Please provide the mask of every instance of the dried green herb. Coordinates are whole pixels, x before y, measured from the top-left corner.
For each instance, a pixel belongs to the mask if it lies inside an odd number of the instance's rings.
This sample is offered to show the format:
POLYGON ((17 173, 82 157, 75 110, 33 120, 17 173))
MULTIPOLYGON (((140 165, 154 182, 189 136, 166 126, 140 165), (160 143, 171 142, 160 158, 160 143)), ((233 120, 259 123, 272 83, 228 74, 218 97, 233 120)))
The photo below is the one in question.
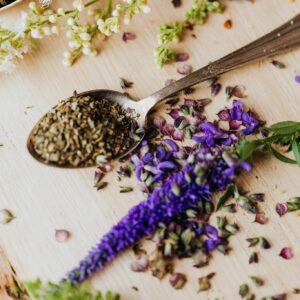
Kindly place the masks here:
POLYGON ((276 60, 272 60, 271 62, 273 66, 274 64, 274 66, 279 69, 283 69, 286 68, 285 64, 284 64, 281 62, 276 60))
POLYGON ((217 211, 221 209, 224 206, 228 199, 234 195, 235 187, 235 185, 233 184, 229 184, 225 191, 219 199, 216 204, 216 209, 217 211))
POLYGON ((216 274, 213 272, 207 275, 208 276, 200 277, 198 280, 199 290, 198 288, 198 293, 200 292, 209 290, 211 287, 211 281, 210 283, 211 278, 216 274))
POLYGON ((246 296, 245 300, 255 300, 255 295, 253 294, 249 294, 251 295, 246 296))
POLYGON ((258 245, 263 249, 267 249, 271 248, 271 246, 267 239, 263 237, 253 237, 255 238, 250 238, 246 239, 249 244, 249 247, 252 247, 258 245))
POLYGON ((249 292, 249 286, 246 284, 242 284, 241 286, 240 284, 239 290, 239 294, 241 297, 245 297, 249 292))
POLYGON ((105 159, 118 156, 127 151, 134 142, 136 135, 136 116, 133 110, 125 110, 118 104, 106 99, 93 99, 89 96, 77 97, 75 93, 73 97, 62 101, 45 115, 36 126, 32 132, 31 141, 35 151, 42 159, 57 166, 80 167, 86 167, 101 163, 105 159))
POLYGON ((258 287, 262 286, 264 283, 264 281, 260 278, 255 276, 251 276, 249 277, 252 282, 258 287))
POLYGON ((133 188, 128 186, 120 186, 120 193, 127 193, 133 191, 133 188))

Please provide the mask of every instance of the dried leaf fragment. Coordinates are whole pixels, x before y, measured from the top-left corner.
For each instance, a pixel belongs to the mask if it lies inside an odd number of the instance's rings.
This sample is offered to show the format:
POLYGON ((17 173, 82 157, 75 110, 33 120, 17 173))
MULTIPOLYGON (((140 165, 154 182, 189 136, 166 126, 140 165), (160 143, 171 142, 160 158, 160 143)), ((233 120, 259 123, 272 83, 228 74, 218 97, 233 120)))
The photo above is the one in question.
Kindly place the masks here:
POLYGON ((10 210, 6 209, 2 209, 1 211, 0 209, 0 224, 4 224, 3 225, 10 223, 15 217, 10 210))
POLYGON ((210 279, 216 274, 213 272, 207 275, 208 276, 200 277, 198 280, 199 290, 198 288, 198 293, 200 292, 209 290, 211 288, 211 284, 210 279))

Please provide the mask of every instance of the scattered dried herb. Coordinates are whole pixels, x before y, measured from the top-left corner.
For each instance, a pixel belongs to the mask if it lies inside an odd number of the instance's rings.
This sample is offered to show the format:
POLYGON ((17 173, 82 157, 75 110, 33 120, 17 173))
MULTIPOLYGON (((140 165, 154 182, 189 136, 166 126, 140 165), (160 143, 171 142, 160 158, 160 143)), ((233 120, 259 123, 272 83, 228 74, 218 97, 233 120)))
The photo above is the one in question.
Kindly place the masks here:
POLYGON ((7 209, 1 209, 0 212, 0 224, 4 225, 9 223, 15 218, 11 211, 7 209))
POLYGON ((189 58, 189 54, 184 52, 180 53, 177 53, 175 56, 175 61, 178 62, 183 62, 188 60, 189 58))
POLYGON ((292 258, 293 258, 293 256, 292 249, 288 247, 283 247, 285 248, 282 248, 279 254, 279 256, 280 256, 285 259, 288 260, 292 258))
POLYGON ((279 69, 283 69, 286 68, 285 64, 281 62, 276 60, 272 60, 271 62, 275 67, 279 69))
POLYGON ((214 277, 215 273, 214 272, 207 275, 208 276, 200 277, 198 280, 198 287, 199 285, 198 293, 200 292, 209 290, 211 288, 211 284, 210 280, 214 277))
POLYGON ((181 65, 181 66, 177 68, 177 72, 182 75, 189 75, 192 71, 192 66, 188 64, 185 64, 181 65))
POLYGON ((255 295, 253 294, 249 294, 251 295, 247 295, 245 299, 246 300, 255 300, 255 295))
POLYGON ((255 284, 255 286, 259 287, 263 286, 264 282, 261 278, 255 276, 251 276, 249 277, 251 281, 255 284))
POLYGON ((70 237, 71 236, 70 232, 64 229, 59 229, 55 230, 55 238, 57 242, 63 243, 67 241, 70 237))
POLYGON ((236 186, 232 184, 228 186, 225 191, 219 199, 216 204, 216 210, 220 210, 224 205, 230 198, 230 197, 234 196, 235 187, 236 186))
POLYGON ((133 86, 133 82, 131 82, 125 79, 120 77, 120 84, 122 89, 132 88, 131 87, 133 86))
POLYGON ((249 292, 249 286, 246 284, 241 284, 243 285, 240 285, 239 290, 239 294, 243 299, 249 292))
POLYGON ((258 253, 256 252, 252 252, 249 258, 249 264, 256 263, 258 263, 259 259, 258 258, 258 253))
POLYGON ((44 160, 57 166, 80 167, 87 167, 102 162, 103 158, 115 157, 127 151, 134 141, 131 137, 136 130, 136 124, 134 112, 130 110, 125 110, 118 104, 106 99, 93 99, 87 96, 81 97, 75 96, 62 101, 45 115, 36 126, 33 130, 31 137, 31 142, 36 153, 44 160))
POLYGON ((120 193, 127 193, 133 191, 133 188, 128 186, 120 186, 120 193))
POLYGON ((182 5, 182 1, 180 0, 173 0, 171 1, 174 7, 176 8, 181 6, 182 5))
POLYGON ((231 29, 232 27, 232 20, 231 19, 227 19, 224 23, 223 25, 225 29, 231 29))
POLYGON ((137 272, 144 272, 148 269, 149 265, 149 260, 147 255, 143 253, 144 254, 139 255, 139 258, 135 261, 130 264, 130 267, 132 271, 137 272))
POLYGON ((126 43, 128 41, 133 40, 137 37, 136 36, 134 33, 128 32, 124 32, 122 36, 122 40, 126 43))
POLYGON ((182 289, 186 283, 187 282, 187 278, 185 274, 179 273, 172 273, 169 279, 169 281, 172 287, 174 287, 174 289, 182 289))
POLYGON ((268 217, 266 216, 264 212, 260 212, 256 213, 256 214, 254 222, 258 223, 262 225, 266 224, 268 221, 268 217))
POLYGON ((265 297, 264 297, 260 300, 286 300, 287 298, 287 294, 279 294, 277 295, 265 297))

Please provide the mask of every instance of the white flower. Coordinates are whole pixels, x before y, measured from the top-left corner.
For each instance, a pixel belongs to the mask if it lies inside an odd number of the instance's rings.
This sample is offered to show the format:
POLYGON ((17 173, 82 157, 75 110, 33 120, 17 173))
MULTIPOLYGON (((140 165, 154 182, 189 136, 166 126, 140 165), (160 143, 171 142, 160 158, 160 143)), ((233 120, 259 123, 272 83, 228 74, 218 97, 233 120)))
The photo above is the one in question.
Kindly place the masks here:
POLYGON ((117 10, 113 10, 112 12, 112 16, 117 17, 119 16, 119 11, 117 10))
POLYGON ((57 11, 58 14, 61 15, 65 15, 65 10, 62 8, 58 8, 57 11))
POLYGON ((74 26, 75 21, 73 17, 72 19, 71 17, 67 19, 67 24, 70 26, 74 26))
POLYGON ((146 14, 147 14, 151 12, 151 8, 147 5, 143 5, 142 7, 142 11, 146 14))
POLYGON ((43 33, 47 36, 50 36, 51 34, 51 30, 49 26, 46 26, 42 27, 42 29, 43 33))
POLYGON ((52 26, 51 28, 51 32, 54 34, 58 34, 59 31, 57 26, 52 26))
POLYGON ((80 47, 80 44, 76 41, 73 40, 68 43, 68 44, 70 48, 75 48, 75 49, 80 47))
POLYGON ((28 5, 31 10, 37 9, 36 8, 36 3, 32 1, 33 2, 28 3, 30 4, 28 5))
POLYGON ((57 19, 56 15, 50 15, 49 18, 48 17, 50 23, 54 23, 58 20, 57 19))
POLYGON ((65 51, 63 54, 64 58, 69 59, 71 58, 71 53, 69 51, 65 51))
POLYGON ((79 36, 81 40, 85 41, 89 41, 91 39, 91 35, 85 32, 81 33, 80 32, 79 36))
POLYGON ((39 29, 33 29, 32 28, 31 33, 32 38, 39 39, 43 38, 42 37, 41 33, 39 29))
POLYGON ((64 65, 62 66, 69 67, 72 65, 72 64, 70 59, 63 59, 62 64, 64 65))
POLYGON ((130 21, 130 20, 129 16, 125 16, 124 19, 124 23, 125 25, 129 25, 130 21))
POLYGON ((84 55, 89 55, 91 52, 91 48, 89 47, 84 47, 82 51, 84 55))
POLYGON ((67 32, 66 30, 66 36, 67 38, 71 38, 73 33, 73 31, 72 30, 68 30, 67 32))

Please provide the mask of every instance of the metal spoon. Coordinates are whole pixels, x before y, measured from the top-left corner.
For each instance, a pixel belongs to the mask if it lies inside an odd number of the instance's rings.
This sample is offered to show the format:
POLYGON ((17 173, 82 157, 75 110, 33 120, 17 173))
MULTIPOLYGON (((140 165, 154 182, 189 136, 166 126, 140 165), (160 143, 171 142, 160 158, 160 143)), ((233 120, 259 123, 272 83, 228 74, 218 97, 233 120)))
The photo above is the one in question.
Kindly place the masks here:
MULTIPOLYGON (((79 96, 89 96, 94 99, 108 99, 118 103, 125 108, 129 107, 135 110, 140 116, 138 122, 140 126, 144 126, 147 122, 149 113, 156 104, 177 93, 187 88, 195 85, 199 83, 213 78, 224 73, 237 68, 251 62, 266 58, 272 56, 277 55, 295 48, 300 45, 300 14, 291 20, 264 36, 247 45, 216 61, 211 63, 204 67, 177 81, 168 86, 161 89, 145 99, 138 101, 134 101, 126 94, 109 90, 95 90, 89 91, 79 94, 79 96)), ((27 147, 31 155, 38 160, 49 165, 53 165, 53 163, 47 162, 41 159, 34 150, 31 140, 32 131, 28 139, 27 147)), ((126 155, 139 145, 138 141, 125 153, 122 156, 126 155)))

